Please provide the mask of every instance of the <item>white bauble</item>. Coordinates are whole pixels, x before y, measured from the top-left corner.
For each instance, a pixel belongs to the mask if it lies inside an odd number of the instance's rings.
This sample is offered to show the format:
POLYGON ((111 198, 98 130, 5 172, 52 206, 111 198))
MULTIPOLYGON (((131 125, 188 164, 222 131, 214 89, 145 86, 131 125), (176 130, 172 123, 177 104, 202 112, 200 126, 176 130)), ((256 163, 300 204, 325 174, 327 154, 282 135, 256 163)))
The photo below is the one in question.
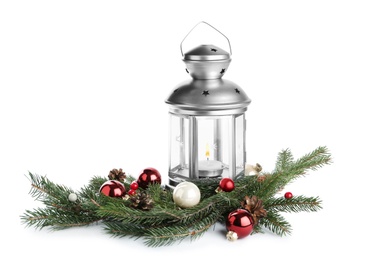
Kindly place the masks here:
POLYGON ((185 181, 183 181, 176 186, 173 191, 173 200, 175 204, 182 208, 188 208, 192 207, 196 205, 200 202, 201 194, 199 188, 193 183, 185 181))
POLYGON ((68 197, 69 201, 74 202, 78 201, 77 200, 77 195, 74 193, 70 193, 68 197))

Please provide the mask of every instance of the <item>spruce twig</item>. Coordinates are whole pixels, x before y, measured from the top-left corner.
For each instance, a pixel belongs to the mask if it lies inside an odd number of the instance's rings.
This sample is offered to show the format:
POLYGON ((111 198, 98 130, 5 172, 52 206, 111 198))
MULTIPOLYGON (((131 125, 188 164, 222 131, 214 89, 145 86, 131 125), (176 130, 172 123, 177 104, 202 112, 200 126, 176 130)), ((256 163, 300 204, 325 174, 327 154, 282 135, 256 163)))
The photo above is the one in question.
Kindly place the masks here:
POLYGON ((294 196, 290 199, 286 199, 282 197, 269 199, 265 201, 264 206, 266 210, 269 210, 275 212, 297 213, 298 212, 315 212, 321 209, 322 209, 321 202, 321 200, 317 197, 294 196))

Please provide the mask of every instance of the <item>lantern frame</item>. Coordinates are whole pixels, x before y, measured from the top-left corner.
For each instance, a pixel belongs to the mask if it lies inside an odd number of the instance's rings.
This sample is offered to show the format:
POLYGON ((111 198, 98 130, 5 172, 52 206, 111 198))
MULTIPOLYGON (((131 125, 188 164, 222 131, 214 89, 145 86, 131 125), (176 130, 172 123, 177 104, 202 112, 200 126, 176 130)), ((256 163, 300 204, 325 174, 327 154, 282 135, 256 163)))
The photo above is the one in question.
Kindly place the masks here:
POLYGON ((169 106, 169 113, 170 117, 169 128, 169 169, 168 174, 170 187, 174 187, 179 183, 185 180, 192 180, 204 178, 222 178, 227 177, 233 179, 244 170, 246 159, 246 122, 245 113, 251 101, 242 88, 230 80, 222 79, 231 61, 231 48, 229 40, 230 53, 214 45, 203 44, 183 54, 181 42, 181 50, 187 71, 193 79, 187 80, 176 86, 165 101, 169 106), (204 156, 203 149, 207 150, 204 156))

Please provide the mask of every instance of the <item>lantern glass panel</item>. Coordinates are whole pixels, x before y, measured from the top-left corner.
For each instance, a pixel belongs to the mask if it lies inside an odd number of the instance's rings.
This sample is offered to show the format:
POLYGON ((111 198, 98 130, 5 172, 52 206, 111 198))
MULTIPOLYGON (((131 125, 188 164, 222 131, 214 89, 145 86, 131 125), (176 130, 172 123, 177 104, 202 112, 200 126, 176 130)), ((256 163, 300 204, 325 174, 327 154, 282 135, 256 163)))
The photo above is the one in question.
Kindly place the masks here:
POLYGON ((245 161, 245 114, 220 116, 194 116, 178 115, 170 113, 170 151, 169 177, 185 179, 190 178, 211 178, 228 177, 233 178, 244 169, 245 161), (191 124, 190 120, 196 123, 191 124), (192 172, 197 170, 197 174, 192 172))
POLYGON ((246 128, 245 126, 246 122, 245 118, 245 114, 240 114, 242 115, 237 116, 235 120, 236 128, 235 127, 236 135, 235 133, 236 141, 236 160, 235 164, 236 170, 236 174, 238 174, 245 170, 246 156, 246 146, 245 148, 246 140, 246 128))
POLYGON ((189 148, 188 144, 189 140, 188 133, 189 121, 187 117, 178 116, 170 113, 169 115, 170 125, 169 143, 170 147, 169 162, 169 173, 170 177, 177 177, 185 178, 189 177, 189 169, 188 165, 189 161, 188 157, 189 153, 189 148))

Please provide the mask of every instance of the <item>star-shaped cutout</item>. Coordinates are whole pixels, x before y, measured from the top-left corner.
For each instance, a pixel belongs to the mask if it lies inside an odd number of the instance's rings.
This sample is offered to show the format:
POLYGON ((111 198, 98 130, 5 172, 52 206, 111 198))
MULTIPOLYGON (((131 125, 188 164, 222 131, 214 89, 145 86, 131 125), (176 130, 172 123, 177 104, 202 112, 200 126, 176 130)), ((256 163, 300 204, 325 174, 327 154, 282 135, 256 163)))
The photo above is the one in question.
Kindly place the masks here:
POLYGON ((202 95, 206 96, 210 94, 208 90, 204 90, 202 93, 202 95))
POLYGON ((236 88, 235 91, 236 93, 240 94, 240 90, 236 88))
POLYGON ((225 73, 225 69, 223 68, 220 73, 221 74, 225 73))
POLYGON ((212 53, 213 52, 217 52, 217 49, 213 48, 211 48, 212 53))

